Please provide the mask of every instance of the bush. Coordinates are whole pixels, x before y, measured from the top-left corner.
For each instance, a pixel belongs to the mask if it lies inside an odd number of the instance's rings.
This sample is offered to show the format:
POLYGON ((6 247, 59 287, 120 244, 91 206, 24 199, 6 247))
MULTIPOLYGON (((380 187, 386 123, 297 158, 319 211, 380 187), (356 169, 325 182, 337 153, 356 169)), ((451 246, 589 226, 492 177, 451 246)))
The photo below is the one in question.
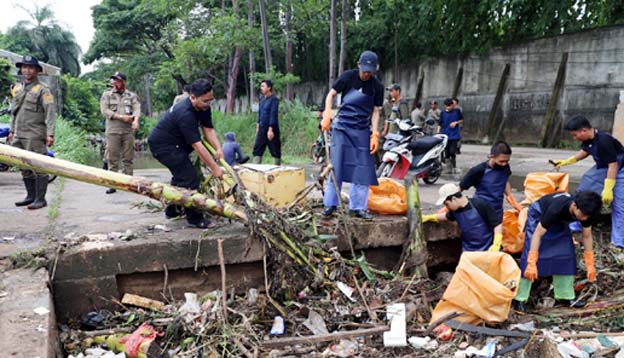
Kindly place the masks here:
POLYGON ((52 148, 56 153, 56 157, 66 160, 82 164, 86 164, 92 162, 96 159, 96 153, 89 148, 86 138, 88 133, 82 129, 77 127, 67 120, 61 117, 57 117, 55 128, 55 143, 52 148))
POLYGON ((100 113, 99 106, 99 97, 107 87, 104 81, 96 81, 72 77, 64 74, 61 78, 62 95, 64 100, 62 114, 63 118, 71 123, 75 126, 84 130, 89 133, 96 133, 101 131, 103 127, 103 120, 100 113))
MULTIPOLYGON (((314 143, 319 133, 318 128, 318 122, 315 117, 315 113, 311 111, 300 102, 281 101, 280 106, 278 119, 281 133, 282 149, 282 157, 298 157, 307 156, 310 148, 314 143)), ((256 133, 257 113, 238 114, 234 115, 228 115, 215 111, 213 114, 213 121, 218 134, 223 139, 225 133, 230 131, 235 133, 245 155, 252 155, 252 151, 256 133)), ((264 156, 269 155, 268 149, 264 156)))
POLYGON ((151 132, 157 124, 159 120, 158 118, 146 116, 141 116, 139 129, 137 133, 136 138, 140 139, 144 139, 148 137, 151 132))

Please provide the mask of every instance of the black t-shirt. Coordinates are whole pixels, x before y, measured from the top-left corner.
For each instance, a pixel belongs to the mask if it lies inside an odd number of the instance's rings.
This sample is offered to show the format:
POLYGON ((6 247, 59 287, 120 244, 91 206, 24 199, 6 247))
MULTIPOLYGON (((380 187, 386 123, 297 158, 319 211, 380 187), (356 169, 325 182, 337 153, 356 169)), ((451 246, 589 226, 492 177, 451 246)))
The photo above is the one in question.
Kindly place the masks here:
POLYGON ((455 212, 450 211, 445 215, 449 221, 456 221, 455 214, 463 211, 468 210, 474 207, 490 228, 493 229, 497 226, 502 223, 502 218, 497 215, 490 205, 481 199, 477 198, 471 198, 466 206, 455 211, 455 212))
POLYGON ((149 145, 152 152, 167 150, 173 150, 173 147, 182 148, 189 153, 193 150, 191 145, 201 140, 201 136, 198 129, 199 125, 206 128, 213 128, 211 112, 210 108, 205 111, 197 111, 192 105, 191 101, 187 98, 172 107, 170 111, 165 114, 158 123, 148 138, 149 145))
POLYGON ((334 83, 332 88, 344 96, 350 89, 361 90, 361 92, 370 96, 374 96, 374 106, 379 107, 383 106, 384 94, 384 88, 380 81, 374 76, 369 81, 362 81, 359 76, 359 69, 353 69, 351 70, 344 71, 334 83))
POLYGON ((617 155, 624 153, 624 148, 620 142, 609 134, 595 129, 595 135, 593 139, 583 142, 580 148, 590 154, 591 146, 598 145, 598 150, 599 161, 595 161, 598 168, 605 168, 610 163, 617 162, 617 155))
MULTIPOLYGON (((546 229, 547 229, 560 224, 568 224, 577 220, 570 212, 570 206, 574 201, 573 197, 566 193, 555 193, 553 194, 545 195, 537 201, 539 203, 542 213, 540 220, 541 225, 546 229)), ((581 221, 582 227, 591 227, 591 217, 589 220, 581 221)))
MULTIPOLYGON (((476 187, 480 184, 486 170, 489 166, 488 165, 488 161, 485 161, 471 168, 468 172, 462 179, 459 185, 462 190, 466 190, 473 186, 476 187)), ((505 172, 509 177, 511 174, 511 170, 509 165, 500 168, 496 167, 491 169, 497 170, 501 170, 505 172)))

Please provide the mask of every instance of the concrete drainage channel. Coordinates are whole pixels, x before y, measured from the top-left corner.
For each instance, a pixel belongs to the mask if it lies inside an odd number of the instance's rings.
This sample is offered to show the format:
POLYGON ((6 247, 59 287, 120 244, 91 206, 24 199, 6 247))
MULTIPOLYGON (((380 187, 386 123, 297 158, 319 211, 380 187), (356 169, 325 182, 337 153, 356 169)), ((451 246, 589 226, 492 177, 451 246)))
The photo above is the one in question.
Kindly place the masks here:
MULTIPOLYGON (((217 249, 217 239, 223 239, 228 286, 242 293, 252 287, 262 289, 264 285, 261 241, 249 237, 247 228, 239 224, 234 224, 214 235, 185 237, 173 232, 163 233, 129 241, 108 241, 97 244, 85 242, 60 255, 54 269, 54 278, 50 284, 48 270, 14 270, 3 273, 1 284, 6 288, 10 304, 3 304, 0 313, 0 329, 3 333, 0 343, 8 357, 32 357, 49 358, 62 356, 58 334, 58 324, 76 324, 85 313, 101 309, 120 310, 113 300, 120 300, 126 292, 163 301, 163 294, 182 300, 184 292, 207 293, 221 287, 217 249)), ((371 222, 359 222, 355 229, 360 234, 355 244, 355 249, 364 251, 369 262, 383 269, 392 269, 399 259, 403 242, 407 234, 407 219, 403 217, 385 217, 371 222)), ((456 226, 426 226, 430 266, 451 266, 458 261, 460 250, 459 240, 448 240, 459 236, 456 226)), ((341 239, 336 241, 339 249, 348 253, 348 243, 341 239)))

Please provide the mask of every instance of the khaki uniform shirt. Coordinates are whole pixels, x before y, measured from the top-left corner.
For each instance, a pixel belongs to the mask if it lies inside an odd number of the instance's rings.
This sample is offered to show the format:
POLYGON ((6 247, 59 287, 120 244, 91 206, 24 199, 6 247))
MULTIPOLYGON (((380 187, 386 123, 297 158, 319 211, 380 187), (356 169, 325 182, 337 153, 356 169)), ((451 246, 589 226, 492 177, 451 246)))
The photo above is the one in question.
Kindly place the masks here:
POLYGON ((19 83, 14 86, 11 92, 13 96, 11 108, 12 108, 12 117, 10 130, 16 138, 31 139, 39 138, 44 140, 48 136, 54 136, 54 132, 56 111, 52 94, 48 86, 36 79, 30 83, 19 83))
POLYGON ((137 95, 131 91, 125 90, 123 94, 118 93, 113 90, 107 90, 102 94, 100 101, 100 110, 106 121, 106 134, 121 134, 132 133, 132 122, 125 122, 119 119, 112 119, 114 114, 121 115, 131 115, 139 119, 141 112, 141 106, 137 95))

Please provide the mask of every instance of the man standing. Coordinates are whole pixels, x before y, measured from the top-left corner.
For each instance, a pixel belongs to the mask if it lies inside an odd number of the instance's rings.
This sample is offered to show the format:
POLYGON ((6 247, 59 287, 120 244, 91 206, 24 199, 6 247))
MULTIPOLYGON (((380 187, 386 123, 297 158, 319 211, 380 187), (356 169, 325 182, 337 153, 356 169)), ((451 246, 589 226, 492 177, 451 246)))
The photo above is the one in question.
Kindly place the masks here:
POLYGON ((410 118, 409 106, 407 102, 401 95, 401 86, 397 83, 395 83, 385 89, 390 93, 391 100, 392 106, 391 113, 384 123, 383 131, 381 136, 385 138, 389 132, 395 132, 397 128, 393 121, 398 118, 399 119, 405 119, 410 118), (389 122, 389 120, 393 122, 389 122))
POLYGON ((424 112, 422 108, 422 103, 419 101, 415 103, 415 105, 414 109, 411 113, 411 119, 413 123, 419 125, 424 128, 424 123, 426 118, 424 112))
POLYGON ((440 117, 440 129, 441 133, 447 135, 448 141, 445 151, 445 158, 450 159, 451 167, 456 169, 456 158, 458 143, 461 138, 461 131, 460 127, 463 122, 463 115, 459 110, 454 108, 452 99, 448 98, 444 100, 445 111, 441 112, 440 117))
MULTIPOLYGON (((624 220, 624 148, 620 142, 609 134, 593 128, 586 117, 578 115, 570 119, 566 124, 565 128, 577 141, 581 142, 581 150, 570 158, 556 161, 557 167, 573 164, 591 155, 595 161, 595 165, 585 173, 576 192, 590 190, 601 195, 603 204, 607 207, 611 206, 612 228, 611 241, 616 247, 624 248, 624 231, 622 227, 624 220)), ((573 230, 578 231, 580 227, 573 225, 573 230)))
POLYGON ((183 93, 176 96, 175 97, 173 101, 172 106, 174 106, 178 103, 182 101, 184 99, 189 97, 190 93, 190 84, 186 84, 183 88, 183 93))
POLYGON ((499 251, 502 243, 502 217, 499 217, 487 202, 478 198, 469 199, 463 195, 460 188, 454 184, 450 183, 442 186, 439 190, 439 197, 435 205, 444 205, 449 212, 424 215, 422 217, 423 222, 431 222, 456 221, 461 231, 462 251, 499 251))
MULTIPOLYGON (((555 299, 569 307, 574 301, 575 296, 574 285, 574 280, 577 269, 576 262, 575 247, 569 225, 573 221, 579 220, 582 224, 582 238, 588 282, 594 282, 596 275, 591 220, 595 216, 600 212, 601 200, 599 195, 590 191, 578 192, 574 198, 566 193, 556 193, 543 196, 529 207, 527 221, 525 227, 525 242, 520 264, 523 276, 518 286, 518 291, 513 303, 515 309, 521 311, 527 310, 525 304, 530 295, 532 283, 539 277, 552 276, 555 299)), ((573 307, 583 307, 586 303, 578 300, 573 307)))
MULTIPOLYGON (((43 69, 36 58, 29 56, 24 56, 21 62, 16 63, 24 81, 15 85, 11 91, 13 95, 10 130, 7 142, 18 148, 45 155, 48 147, 54 146, 55 109, 53 97, 48 86, 38 80, 38 75, 43 69)), ((25 206, 29 209, 39 209, 48 205, 45 198, 48 182, 48 176, 31 170, 21 170, 22 176, 27 192, 25 199, 14 204, 18 206, 25 206)))
MULTIPOLYGON (((118 172, 120 168, 119 162, 122 161, 123 165, 123 173, 129 175, 133 175, 134 139, 134 133, 139 129, 139 121, 141 110, 140 103, 136 94, 126 89, 126 77, 122 72, 117 72, 109 78, 113 81, 113 87, 102 94, 100 101, 100 110, 106 121, 107 161, 109 170, 118 172)), ((117 191, 114 188, 110 188, 105 192, 109 195, 117 191)))
MULTIPOLYGON (((202 131, 206 139, 216 150, 216 158, 219 159, 223 157, 221 146, 213 127, 210 105, 214 98, 212 86, 207 80, 201 79, 196 81, 191 85, 190 96, 175 106, 163 116, 148 138, 148 143, 153 157, 169 169, 172 175, 171 185, 194 190, 199 189, 199 179, 195 168, 189 157, 190 153, 195 151, 200 159, 211 169, 213 175, 218 178, 223 177, 223 170, 212 157, 202 142, 198 127, 202 126, 202 131)), ((205 218, 201 212, 191 208, 183 208, 177 205, 169 205, 165 210, 166 218, 173 218, 181 215, 184 209, 189 225, 203 229, 209 228, 213 226, 209 219, 205 218)))
POLYGON ((500 141, 492 145, 490 152, 489 159, 471 168, 468 172, 462 179, 459 186, 462 191, 466 190, 472 187, 476 188, 475 197, 478 197, 488 203, 495 212, 498 217, 502 220, 503 214, 503 201, 506 196, 508 201, 516 210, 521 211, 522 207, 517 202, 511 192, 511 186, 509 182, 511 171, 509 164, 512 152, 510 147, 505 141, 500 141))
POLYGON ((335 212, 339 199, 338 194, 344 181, 351 183, 349 206, 352 214, 360 218, 371 220, 372 216, 367 209, 368 194, 370 185, 378 185, 376 175, 373 155, 377 152, 379 144, 379 135, 378 128, 380 108, 383 104, 384 88, 380 81, 374 76, 378 67, 377 55, 371 51, 364 51, 361 55, 358 62, 358 69, 354 69, 343 72, 333 85, 326 97, 321 129, 329 132, 331 124, 333 99, 338 93, 342 93, 342 104, 336 120, 333 124, 332 129, 330 159, 339 188, 334 188, 334 183, 330 180, 326 188, 324 199, 324 216, 330 216, 335 212))
POLYGON ((437 101, 433 100, 432 102, 431 100, 430 106, 431 106, 427 114, 427 118, 430 118, 437 122, 435 124, 439 124, 440 117, 441 111, 438 107, 438 105, 437 101))
POLYGON ((281 165, 281 145, 278 119, 279 101, 273 93, 273 84, 271 80, 262 80, 260 88, 263 97, 260 102, 259 107, 256 131, 256 137, 253 149, 253 163, 259 164, 262 162, 262 158, 267 146, 268 146, 275 165, 281 165))

